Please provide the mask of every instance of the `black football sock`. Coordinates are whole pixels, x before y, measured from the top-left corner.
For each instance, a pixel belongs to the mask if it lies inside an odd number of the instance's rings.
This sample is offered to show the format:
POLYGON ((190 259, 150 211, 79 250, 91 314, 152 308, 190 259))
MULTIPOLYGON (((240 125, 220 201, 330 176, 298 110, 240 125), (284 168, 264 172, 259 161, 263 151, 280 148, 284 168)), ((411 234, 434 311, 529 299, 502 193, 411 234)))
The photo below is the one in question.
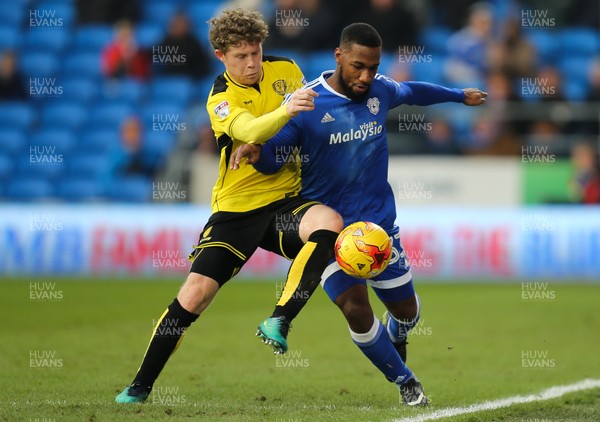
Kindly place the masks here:
POLYGON ((175 298, 162 315, 156 325, 141 365, 134 379, 133 384, 137 383, 149 386, 152 386, 158 376, 171 355, 177 348, 182 340, 186 330, 199 316, 184 309, 175 298))
POLYGON ((300 251, 290 267, 284 289, 272 315, 274 317, 284 316, 288 322, 292 321, 304 306, 316 288, 319 284, 323 272, 334 255, 334 247, 338 234, 332 231, 323 229, 313 232, 309 237, 307 242, 300 251))

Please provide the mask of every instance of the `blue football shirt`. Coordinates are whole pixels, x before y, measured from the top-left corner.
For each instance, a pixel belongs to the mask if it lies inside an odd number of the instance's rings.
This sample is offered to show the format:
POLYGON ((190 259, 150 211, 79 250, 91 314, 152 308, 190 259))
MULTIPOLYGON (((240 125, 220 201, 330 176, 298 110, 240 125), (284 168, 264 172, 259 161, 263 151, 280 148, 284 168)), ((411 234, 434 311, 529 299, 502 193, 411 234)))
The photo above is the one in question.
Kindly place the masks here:
POLYGON ((280 132, 263 146, 260 159, 254 166, 263 173, 273 173, 286 164, 300 162, 302 183, 300 196, 319 201, 331 207, 341 214, 346 225, 356 221, 370 221, 382 226, 387 232, 392 230, 396 217, 396 208, 392 189, 387 180, 389 155, 385 124, 388 111, 401 104, 424 105, 450 101, 464 102, 464 93, 458 89, 451 89, 422 82, 396 82, 386 76, 377 74, 365 96, 359 100, 351 99, 334 90, 326 81, 334 72, 327 71, 304 87, 316 90, 319 95, 315 100, 315 110, 308 112, 302 112, 288 122, 280 132))

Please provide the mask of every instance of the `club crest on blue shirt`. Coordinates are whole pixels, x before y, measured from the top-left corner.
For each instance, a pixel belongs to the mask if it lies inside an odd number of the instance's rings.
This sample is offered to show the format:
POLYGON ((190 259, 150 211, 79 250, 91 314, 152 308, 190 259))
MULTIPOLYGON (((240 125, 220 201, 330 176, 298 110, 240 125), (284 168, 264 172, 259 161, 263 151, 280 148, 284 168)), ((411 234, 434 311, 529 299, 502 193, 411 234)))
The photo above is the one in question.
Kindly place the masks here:
POLYGON ((283 96, 285 95, 287 90, 287 85, 284 79, 279 79, 275 81, 274 81, 272 85, 273 88, 275 92, 279 95, 283 96))
POLYGON ((372 97, 367 100, 367 108, 368 106, 370 112, 374 115, 378 114, 379 110, 380 102, 378 98, 376 97, 372 97))

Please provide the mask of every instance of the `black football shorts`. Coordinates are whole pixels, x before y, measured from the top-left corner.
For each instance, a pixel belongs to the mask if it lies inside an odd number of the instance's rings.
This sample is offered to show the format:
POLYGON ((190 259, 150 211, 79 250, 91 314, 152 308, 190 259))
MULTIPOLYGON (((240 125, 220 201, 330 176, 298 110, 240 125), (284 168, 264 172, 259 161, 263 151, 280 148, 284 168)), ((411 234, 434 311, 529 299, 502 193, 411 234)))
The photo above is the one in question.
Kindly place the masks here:
POLYGON ((200 235, 198 243, 188 258, 193 262, 189 271, 213 278, 221 286, 237 274, 258 247, 275 253, 288 259, 294 259, 304 244, 299 236, 300 221, 307 210, 320 202, 312 201, 297 197, 283 199, 263 207, 246 212, 217 212, 212 214, 200 235))

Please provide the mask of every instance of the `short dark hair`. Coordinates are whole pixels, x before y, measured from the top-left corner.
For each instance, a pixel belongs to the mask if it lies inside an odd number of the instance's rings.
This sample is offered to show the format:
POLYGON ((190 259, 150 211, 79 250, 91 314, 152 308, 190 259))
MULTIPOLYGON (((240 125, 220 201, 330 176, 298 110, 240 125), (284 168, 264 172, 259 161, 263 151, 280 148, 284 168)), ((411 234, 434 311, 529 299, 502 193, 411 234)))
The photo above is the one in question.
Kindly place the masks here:
POLYGON ((376 29, 372 26, 366 23, 354 23, 345 27, 342 32, 340 40, 340 47, 349 48, 352 44, 356 44, 368 47, 378 47, 382 46, 382 40, 376 29))

